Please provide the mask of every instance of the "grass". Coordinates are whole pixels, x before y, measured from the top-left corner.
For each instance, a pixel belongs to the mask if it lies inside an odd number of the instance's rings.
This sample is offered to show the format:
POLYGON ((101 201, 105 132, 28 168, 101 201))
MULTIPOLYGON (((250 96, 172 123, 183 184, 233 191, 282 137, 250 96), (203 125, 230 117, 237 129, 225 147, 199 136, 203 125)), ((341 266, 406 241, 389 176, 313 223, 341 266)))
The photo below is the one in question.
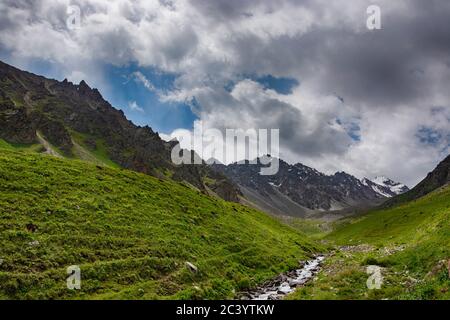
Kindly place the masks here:
POLYGON ((314 219, 306 218, 308 219, 286 216, 279 218, 282 222, 290 226, 304 234, 313 239, 320 239, 324 237, 328 234, 333 230, 334 223, 320 219, 314 219))
POLYGON ((89 135, 71 131, 71 135, 74 143, 74 146, 72 151, 76 158, 82 160, 102 165, 106 165, 115 168, 120 168, 120 165, 111 160, 108 156, 108 153, 105 144, 103 140, 99 138, 90 137, 89 135), (95 143, 95 148, 88 147, 86 144, 86 139, 92 139, 95 143))
POLYGON ((295 230, 258 211, 236 204, 206 196, 181 184, 125 170, 75 160, 63 159, 15 149, 1 144, 0 154, 0 299, 175 299, 198 298, 206 299, 233 298, 238 291, 262 282, 284 271, 297 267, 298 262, 323 249, 295 230), (81 269, 81 290, 68 290, 66 286, 67 266, 79 265, 81 269), (198 268, 197 272, 189 271, 185 262, 191 262, 198 268), (34 232, 27 225, 36 227, 34 232))
POLYGON ((108 159, 106 150, 101 140, 95 138, 95 149, 84 142, 92 138, 71 132, 75 143, 75 157, 83 160, 61 159, 39 154, 43 147, 38 144, 27 145, 13 144, 0 140, 0 299, 214 299, 235 297, 237 292, 256 285, 280 273, 297 267, 298 262, 317 252, 323 252, 334 247, 334 253, 325 260, 322 270, 314 280, 290 295, 288 299, 450 299, 449 272, 446 265, 450 259, 450 186, 439 189, 422 198, 391 208, 373 211, 363 217, 330 223, 320 220, 284 219, 280 222, 250 208, 206 196, 188 184, 159 179, 123 169, 108 159), (381 290, 369 290, 366 285, 368 264, 381 266, 384 280, 381 290), (82 272, 82 289, 71 291, 66 288, 66 268, 71 265, 80 265, 82 272), (188 261, 198 267, 198 272, 190 272, 186 266, 188 261), (35 233, 27 229, 28 224, 37 226, 35 233))
POLYGON ((6 142, 5 140, 1 139, 0 140, 0 149, 12 150, 23 151, 38 152, 43 152, 44 150, 42 145, 37 143, 35 144, 23 144, 6 142))
POLYGON ((336 245, 336 253, 327 259, 323 270, 315 281, 310 283, 293 294, 290 299, 450 299, 450 185, 411 202, 389 209, 375 211, 364 217, 342 226, 325 237, 326 241, 336 245), (380 290, 369 290, 366 285, 367 278, 366 269, 367 265, 377 265, 383 268, 384 284, 380 290))

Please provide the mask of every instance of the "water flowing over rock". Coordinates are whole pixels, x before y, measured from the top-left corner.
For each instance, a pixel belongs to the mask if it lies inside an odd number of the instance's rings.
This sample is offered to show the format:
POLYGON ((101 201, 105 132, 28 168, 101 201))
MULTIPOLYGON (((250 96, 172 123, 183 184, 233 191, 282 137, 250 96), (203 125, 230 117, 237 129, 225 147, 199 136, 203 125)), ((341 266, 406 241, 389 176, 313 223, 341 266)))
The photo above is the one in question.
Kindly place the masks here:
POLYGON ((282 274, 276 278, 255 289, 245 292, 240 295, 241 300, 277 300, 281 299, 288 294, 295 291, 296 287, 303 285, 315 276, 320 270, 320 266, 325 258, 324 256, 318 256, 311 260, 307 261, 302 267, 302 268, 282 274))

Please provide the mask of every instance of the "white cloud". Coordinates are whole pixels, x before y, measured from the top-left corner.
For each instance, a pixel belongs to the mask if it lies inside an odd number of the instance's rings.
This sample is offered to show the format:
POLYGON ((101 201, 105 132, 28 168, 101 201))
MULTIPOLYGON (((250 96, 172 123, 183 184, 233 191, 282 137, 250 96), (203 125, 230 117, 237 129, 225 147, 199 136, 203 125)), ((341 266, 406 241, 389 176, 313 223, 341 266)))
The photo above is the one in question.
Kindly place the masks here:
POLYGON ((195 111, 205 126, 221 128, 281 128, 282 156, 291 162, 299 161, 322 170, 330 171, 343 169, 359 176, 387 175, 412 185, 425 175, 448 151, 450 92, 447 88, 450 79, 449 2, 437 0, 425 10, 421 0, 377 1, 382 11, 382 30, 370 32, 365 28, 367 1, 285 0, 281 1, 177 0, 170 1, 124 0, 88 0, 84 1, 44 0, 37 2, 20 2, 8 0, 0 2, 0 47, 18 61, 37 58, 56 64, 69 78, 78 79, 83 75, 95 82, 108 82, 100 74, 98 66, 104 63, 123 65, 134 62, 141 66, 153 66, 162 71, 178 75, 172 92, 157 88, 138 71, 133 77, 165 102, 196 100, 195 111), (295 78, 301 83, 291 94, 281 95, 245 78, 245 74, 295 78), (81 29, 69 31, 65 26, 67 5, 79 3, 82 15, 81 29), (438 133, 443 138, 436 144, 422 144, 416 135, 422 126, 438 133), (352 140, 348 135, 350 128, 359 126, 360 141, 352 140), (440 106, 444 111, 438 116, 432 111, 440 106), (229 92, 223 88, 231 83, 235 84, 229 92), (343 103, 336 96, 344 98, 343 103))
POLYGON ((144 112, 144 109, 139 106, 136 101, 131 101, 128 104, 128 108, 129 106, 130 110, 140 112, 144 112))

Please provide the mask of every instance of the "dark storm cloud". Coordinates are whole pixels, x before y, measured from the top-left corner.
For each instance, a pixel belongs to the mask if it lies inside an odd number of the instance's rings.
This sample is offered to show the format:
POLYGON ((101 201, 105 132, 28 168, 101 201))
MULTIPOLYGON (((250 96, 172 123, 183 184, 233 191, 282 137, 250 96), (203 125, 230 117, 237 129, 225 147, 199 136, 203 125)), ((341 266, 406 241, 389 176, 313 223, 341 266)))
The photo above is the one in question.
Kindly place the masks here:
MULTIPOLYGON (((382 30, 363 30, 359 32, 338 24, 330 26, 321 26, 319 21, 307 32, 294 37, 282 36, 274 38, 269 42, 255 34, 245 33, 229 39, 229 46, 234 49, 238 60, 236 64, 246 72, 257 70, 279 75, 302 77, 308 79, 315 79, 317 89, 325 93, 336 92, 350 103, 357 105, 360 104, 371 107, 394 107, 399 104, 407 104, 432 93, 437 86, 442 87, 445 83, 439 83, 442 75, 436 74, 435 68, 439 64, 448 65, 450 57, 450 1, 432 1, 426 5, 421 1, 407 1, 407 6, 402 10, 384 12, 382 6, 382 30)), ((228 19, 241 19, 236 8, 226 10, 228 19)), ((319 17, 323 16, 327 6, 314 8, 309 7, 319 17)), ((367 16, 361 11, 361 25, 367 16)), ((207 13, 214 14, 210 9, 207 13)))
POLYGON ((434 0, 424 11, 417 1, 409 7, 410 11, 400 12, 384 17, 382 30, 357 34, 341 33, 333 31, 319 32, 316 38, 332 44, 323 48, 325 53, 319 62, 327 71, 327 76, 322 84, 327 89, 333 88, 352 103, 359 103, 374 107, 379 106, 393 107, 398 104, 407 104, 430 93, 438 86, 444 91, 445 83, 439 83, 439 74, 430 79, 426 72, 437 72, 432 69, 438 64, 444 64, 450 58, 450 2, 441 2, 439 7, 434 0))

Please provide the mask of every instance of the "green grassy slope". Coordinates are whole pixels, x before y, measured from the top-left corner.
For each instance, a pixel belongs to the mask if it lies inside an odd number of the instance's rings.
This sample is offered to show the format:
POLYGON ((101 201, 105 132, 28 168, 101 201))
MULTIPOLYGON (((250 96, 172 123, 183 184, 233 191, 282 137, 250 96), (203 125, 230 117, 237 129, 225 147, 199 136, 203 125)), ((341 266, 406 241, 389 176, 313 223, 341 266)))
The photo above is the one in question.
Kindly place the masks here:
POLYGON ((72 149, 72 153, 75 159, 77 159, 101 165, 106 165, 115 168, 120 168, 120 165, 116 164, 116 163, 109 159, 104 142, 102 139, 92 137, 86 134, 82 134, 71 130, 72 141, 74 145, 72 149), (94 150, 86 145, 86 141, 89 139, 95 142, 95 148, 94 150))
POLYGON ((358 220, 339 228, 325 238, 337 244, 340 248, 336 255, 328 260, 328 271, 315 283, 297 292, 292 298, 362 299, 369 298, 378 299, 382 298, 395 299, 450 299, 450 185, 439 189, 421 198, 390 209, 375 211, 358 220), (368 290, 366 286, 367 275, 365 269, 366 265, 377 265, 384 268, 385 283, 380 290, 368 290))
POLYGON ((340 244, 355 242, 361 242, 373 244, 378 246, 391 245, 403 245, 407 247, 409 252, 422 262, 424 268, 430 267, 426 262, 432 263, 438 259, 450 257, 450 186, 436 190, 426 196, 405 204, 390 209, 374 212, 361 220, 343 227, 329 236, 340 244), (424 250, 425 244, 430 244, 429 248, 424 250))
MULTIPOLYGON (((120 168, 120 166, 108 158, 104 142, 100 139, 94 139, 86 135, 83 135, 74 131, 71 131, 73 146, 71 151, 72 155, 68 158, 73 159, 81 160, 104 166, 109 166, 115 168, 120 168), (90 138, 95 141, 96 145, 94 150, 86 145, 85 140, 90 138)), ((47 148, 51 149, 53 154, 59 157, 66 157, 62 151, 47 141, 45 139, 42 134, 38 133, 39 141, 33 144, 24 144, 10 143, 0 138, 0 148, 4 149, 20 151, 27 151, 41 153, 45 153, 47 148), (47 147, 43 145, 45 143, 47 147)))
POLYGON ((45 151, 44 147, 40 144, 39 143, 33 144, 23 144, 9 143, 2 139, 0 139, 0 149, 3 149, 20 151, 41 152, 45 151))
POLYGON ((0 299, 91 298, 107 299, 190 298, 232 298, 237 291, 270 278, 282 271, 296 267, 299 259, 303 259, 320 249, 298 232, 255 210, 207 196, 182 184, 156 178, 130 171, 106 167, 75 160, 62 159, 25 151, 18 151, 0 147, 0 299), (79 265, 81 269, 81 290, 69 291, 66 286, 66 268, 71 265, 79 265), (190 272, 185 264, 188 260, 198 268, 198 272, 190 272), (37 231, 28 230, 27 223, 37 227, 37 231))

